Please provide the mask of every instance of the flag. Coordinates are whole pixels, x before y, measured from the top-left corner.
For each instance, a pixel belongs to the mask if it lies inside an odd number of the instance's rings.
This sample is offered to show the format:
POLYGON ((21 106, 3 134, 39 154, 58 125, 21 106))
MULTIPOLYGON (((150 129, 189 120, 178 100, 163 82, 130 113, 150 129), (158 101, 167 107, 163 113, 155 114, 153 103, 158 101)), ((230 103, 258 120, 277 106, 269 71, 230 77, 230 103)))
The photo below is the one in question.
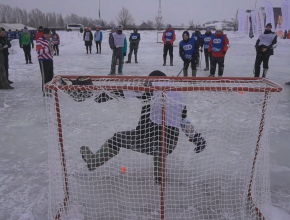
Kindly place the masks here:
POLYGON ((243 10, 239 10, 238 14, 239 22, 238 32, 241 33, 246 33, 246 12, 243 10))
POLYGON ((266 24, 271 23, 272 25, 272 30, 275 31, 275 27, 274 14, 273 6, 271 2, 269 1, 265 1, 265 6, 266 20, 266 24))
POLYGON ((255 14, 257 14, 255 10, 251 11, 251 20, 253 32, 253 35, 257 35, 258 33, 257 28, 257 24, 256 19, 257 15, 255 14))
POLYGON ((256 14, 257 30, 258 34, 262 34, 264 31, 264 17, 262 13, 261 9, 256 9, 256 14))
POLYGON ((250 15, 249 20, 250 26, 249 37, 252 38, 254 37, 253 30, 252 22, 252 18, 250 15))
POLYGON ((290 0, 282 0, 281 8, 282 12, 283 20, 282 24, 283 30, 289 30, 290 28, 290 14, 289 10, 290 4, 290 0))
POLYGON ((282 37, 284 33, 284 31, 282 25, 283 18, 280 14, 278 17, 278 20, 276 30, 277 36, 282 37))

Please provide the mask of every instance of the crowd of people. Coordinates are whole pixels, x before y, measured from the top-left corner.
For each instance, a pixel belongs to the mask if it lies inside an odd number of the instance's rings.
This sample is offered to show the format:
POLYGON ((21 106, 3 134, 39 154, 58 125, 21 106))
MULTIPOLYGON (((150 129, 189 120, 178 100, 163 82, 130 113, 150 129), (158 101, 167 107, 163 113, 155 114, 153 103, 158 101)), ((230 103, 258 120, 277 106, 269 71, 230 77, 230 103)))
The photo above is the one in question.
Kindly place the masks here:
MULTIPOLYGON (((188 31, 184 31, 182 35, 182 39, 179 43, 179 54, 183 62, 183 77, 189 76, 188 71, 189 66, 191 66, 191 77, 197 76, 197 69, 200 65, 201 56, 204 52, 206 66, 204 71, 210 71, 209 77, 214 77, 218 66, 218 76, 222 78, 224 70, 224 62, 226 54, 229 48, 229 40, 226 34, 224 34, 222 29, 217 28, 214 34, 208 26, 204 34, 201 33, 201 29, 197 26, 191 36, 188 31)), ((31 48, 34 48, 34 44, 33 39, 36 39, 36 47, 42 78, 42 89, 45 83, 51 81, 54 75, 53 68, 53 56, 58 56, 59 52, 60 36, 53 30, 40 26, 35 36, 33 32, 29 32, 26 26, 20 32, 16 31, 20 47, 24 52, 26 64, 32 64, 31 55, 31 48)), ((127 40, 126 36, 123 32, 123 27, 120 25, 111 29, 108 42, 112 52, 111 69, 109 75, 116 75, 116 66, 118 65, 117 74, 123 75, 123 63, 131 64, 132 55, 134 51, 135 63, 138 63, 137 55, 141 38, 140 34, 135 27, 129 38, 129 52, 127 61, 124 62, 124 58, 127 54, 127 40)), ((265 30, 259 37, 256 43, 256 58, 254 70, 254 77, 260 77, 260 67, 263 62, 262 77, 266 77, 269 67, 268 65, 270 56, 274 54, 273 50, 276 46, 277 42, 277 34, 271 31, 272 25, 268 23, 265 30)), ((11 85, 13 82, 9 80, 9 49, 11 46, 10 40, 16 38, 11 36, 11 30, 6 33, 5 29, 1 27, 0 42, 0 56, 5 57, 0 61, 1 71, 0 76, 6 75, 1 78, 0 89, 13 89, 11 85), (4 77, 7 82, 3 82, 4 77)), ((101 53, 101 47, 103 39, 103 34, 99 27, 96 27, 94 35, 89 27, 85 29, 83 35, 83 40, 85 44, 87 54, 92 52, 93 40, 96 46, 96 53, 101 53)), ((163 34, 162 39, 164 44, 163 53, 163 66, 166 66, 167 55, 169 52, 170 66, 173 66, 173 45, 176 39, 176 34, 169 23, 163 34)))

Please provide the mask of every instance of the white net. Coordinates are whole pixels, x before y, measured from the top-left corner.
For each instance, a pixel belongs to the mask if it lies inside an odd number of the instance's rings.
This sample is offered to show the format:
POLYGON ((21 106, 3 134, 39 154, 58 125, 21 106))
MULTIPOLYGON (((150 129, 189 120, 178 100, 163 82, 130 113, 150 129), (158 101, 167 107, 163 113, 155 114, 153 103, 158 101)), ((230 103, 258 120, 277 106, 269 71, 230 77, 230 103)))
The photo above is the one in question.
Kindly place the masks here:
POLYGON ((59 75, 52 83, 46 85, 49 132, 49 167, 50 171, 49 192, 49 219, 76 220, 89 220, 94 219, 107 220, 118 219, 123 220, 188 219, 199 220, 203 219, 242 220, 271 219, 270 207, 269 174, 269 146, 268 133, 271 116, 281 87, 265 79, 210 79, 160 78, 92 77, 93 85, 79 86, 61 86, 59 75))

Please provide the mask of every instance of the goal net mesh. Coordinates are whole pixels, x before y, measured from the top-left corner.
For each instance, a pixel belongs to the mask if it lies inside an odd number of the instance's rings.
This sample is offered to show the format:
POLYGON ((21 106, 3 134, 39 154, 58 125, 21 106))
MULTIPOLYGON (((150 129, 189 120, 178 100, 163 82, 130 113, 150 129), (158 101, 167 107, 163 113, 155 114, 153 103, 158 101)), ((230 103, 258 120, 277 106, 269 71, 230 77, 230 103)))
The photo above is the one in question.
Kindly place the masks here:
MULTIPOLYGON (((46 97, 49 131, 49 219, 76 220, 87 220, 96 219, 105 220, 118 219, 122 220, 189 219, 197 220, 206 219, 234 220, 257 219, 271 219, 270 207, 269 150, 269 135, 270 121, 281 86, 264 79, 212 79, 160 78, 92 77, 93 85, 77 86, 61 83, 61 76, 56 76, 52 82, 46 85, 46 97), (183 122, 189 122, 195 128, 184 130, 183 122)), ((76 77, 66 77, 72 80, 76 77)))

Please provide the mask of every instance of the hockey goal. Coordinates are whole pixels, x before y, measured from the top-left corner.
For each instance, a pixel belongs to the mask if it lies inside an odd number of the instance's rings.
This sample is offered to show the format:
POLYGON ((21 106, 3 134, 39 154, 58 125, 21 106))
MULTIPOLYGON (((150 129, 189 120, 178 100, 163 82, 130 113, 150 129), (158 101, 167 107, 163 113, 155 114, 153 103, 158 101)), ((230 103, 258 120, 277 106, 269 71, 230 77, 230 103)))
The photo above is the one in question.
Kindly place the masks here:
POLYGON ((121 77, 91 76, 93 85, 70 85, 69 79, 73 81, 77 76, 56 76, 53 81, 45 85, 49 132, 49 219, 74 220, 109 220, 113 219, 128 220, 152 220, 158 219, 185 220, 218 219, 222 220, 271 219, 270 205, 269 152, 269 131, 271 118, 279 93, 283 90, 280 86, 264 78, 217 78, 197 77, 193 78, 173 77, 121 77))

